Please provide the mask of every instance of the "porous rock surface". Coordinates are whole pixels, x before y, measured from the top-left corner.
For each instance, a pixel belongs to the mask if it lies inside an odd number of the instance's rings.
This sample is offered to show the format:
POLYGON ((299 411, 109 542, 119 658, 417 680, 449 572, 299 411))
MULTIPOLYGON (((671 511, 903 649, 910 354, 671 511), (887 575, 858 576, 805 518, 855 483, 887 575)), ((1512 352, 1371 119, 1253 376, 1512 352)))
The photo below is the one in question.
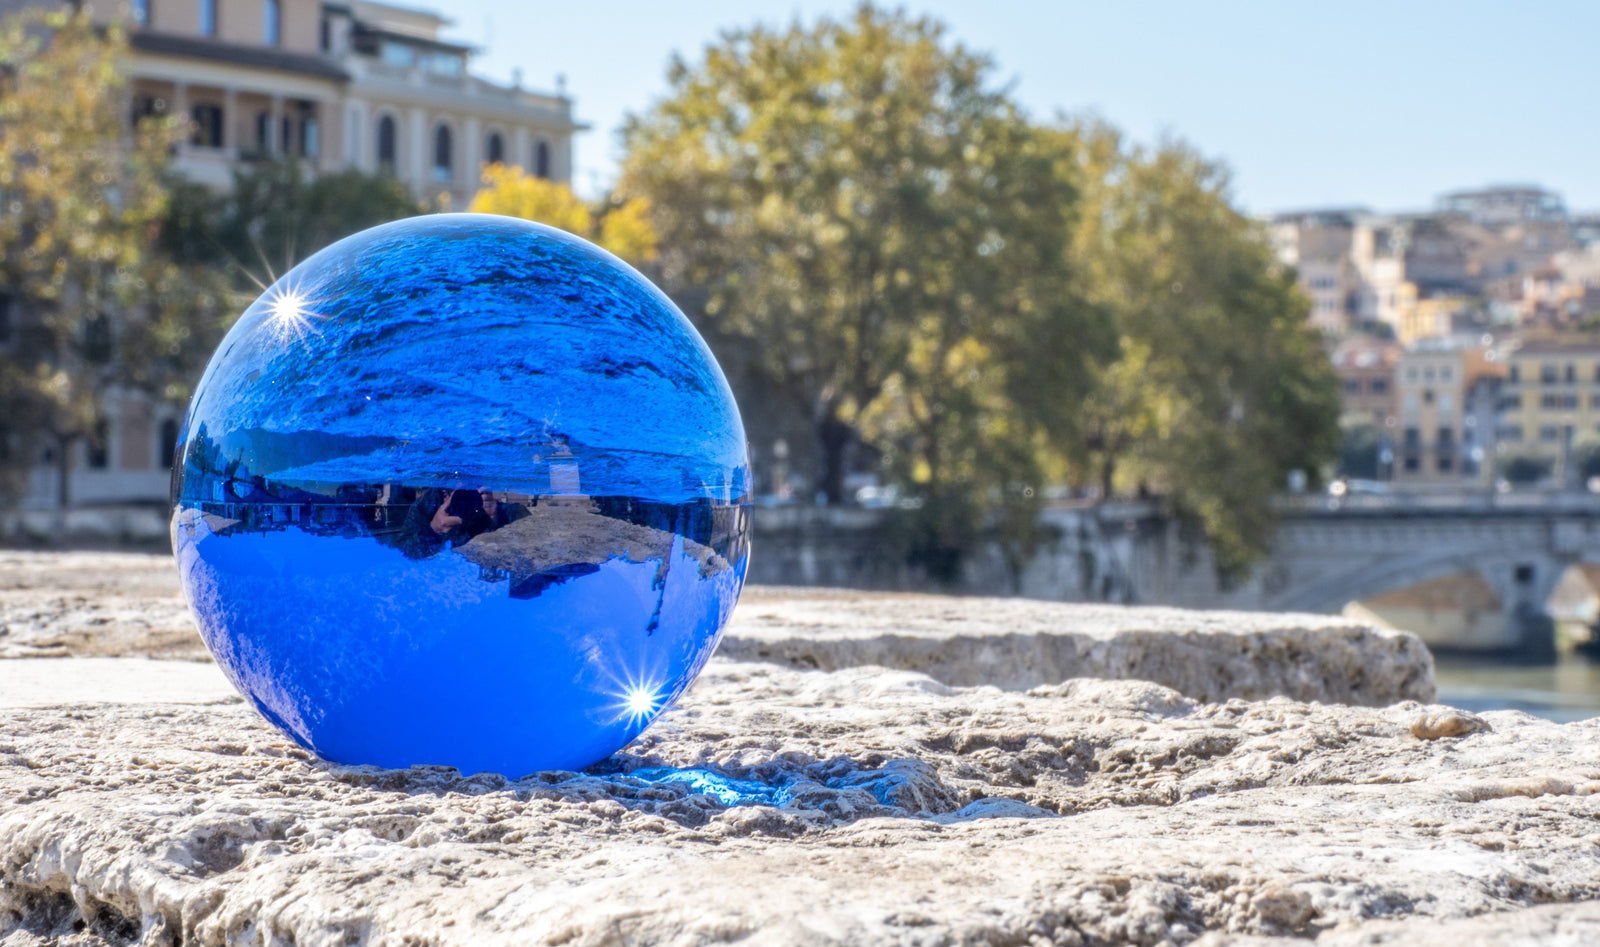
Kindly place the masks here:
POLYGON ((867 667, 827 672, 715 660, 690 694, 636 743, 588 773, 542 773, 516 780, 428 768, 394 771, 326 764, 287 742, 236 700, 204 704, 55 706, 0 711, 0 945, 151 944, 942 944, 1446 944, 1534 943, 1583 943, 1599 919, 1600 847, 1600 720, 1562 726, 1510 711, 1482 715, 1490 728, 1431 740, 1411 735, 1413 721, 1447 711, 1408 702, 1380 709, 1273 700, 1203 704, 1151 683, 1077 680, 1025 692, 951 687, 914 672, 867 667))
POLYGON ((0 658, 89 656, 112 657, 134 656, 197 660, 209 660, 181 594, 173 561, 169 555, 110 552, 41 552, 0 550, 0 658))

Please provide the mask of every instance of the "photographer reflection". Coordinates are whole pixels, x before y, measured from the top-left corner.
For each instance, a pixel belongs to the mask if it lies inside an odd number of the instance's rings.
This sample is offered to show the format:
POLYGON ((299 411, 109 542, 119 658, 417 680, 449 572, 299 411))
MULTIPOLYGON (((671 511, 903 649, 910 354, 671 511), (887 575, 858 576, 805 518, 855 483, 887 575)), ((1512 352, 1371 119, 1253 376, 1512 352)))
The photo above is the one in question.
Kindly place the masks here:
POLYGON ((486 489, 446 489, 432 488, 422 492, 410 508, 402 533, 401 549, 407 556, 418 559, 433 556, 446 547, 457 548, 479 535, 498 529, 529 514, 522 505, 500 501, 494 493, 486 489))

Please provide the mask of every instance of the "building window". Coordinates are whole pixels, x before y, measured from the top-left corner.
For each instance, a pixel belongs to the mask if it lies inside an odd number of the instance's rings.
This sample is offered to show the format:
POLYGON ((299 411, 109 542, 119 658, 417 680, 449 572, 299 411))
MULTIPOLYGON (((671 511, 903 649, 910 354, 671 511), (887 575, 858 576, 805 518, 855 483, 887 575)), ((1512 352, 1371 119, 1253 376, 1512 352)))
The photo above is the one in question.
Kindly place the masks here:
POLYGON ((303 157, 314 160, 318 158, 320 153, 320 127, 317 117, 313 114, 308 113, 303 115, 300 120, 300 152, 303 157))
POLYGON ((195 146, 211 148, 221 148, 223 144, 223 109, 220 105, 202 103, 192 107, 192 115, 195 128, 190 142, 195 146))
POLYGON ((416 63, 416 52, 413 47, 395 42, 384 42, 380 48, 380 56, 383 62, 389 65, 401 68, 412 68, 416 63))
POLYGON ((1447 456, 1439 456, 1436 462, 1438 471, 1442 473, 1447 473, 1452 471, 1453 467, 1453 457, 1447 456))
POLYGON ((436 128, 434 147, 433 175, 436 180, 446 182, 453 180, 453 137, 450 129, 447 125, 441 124, 436 128))
POLYGON ((1576 381, 1576 377, 1575 366, 1570 363, 1565 366, 1565 382, 1572 383, 1576 381))
POLYGON ((130 7, 131 17, 134 23, 140 26, 147 26, 149 22, 149 0, 132 0, 130 7))
POLYGON ((535 175, 540 178, 548 179, 550 175, 550 150, 547 142, 541 140, 535 145, 534 166, 535 175))
POLYGON ((199 33, 204 36, 215 36, 217 32, 217 0, 199 0, 199 33))
POLYGON ((504 162, 504 143, 500 132, 491 132, 488 137, 485 150, 487 163, 496 164, 504 162))
POLYGON ((1359 379, 1346 379, 1343 383, 1343 388, 1346 394, 1359 394, 1361 386, 1359 379))
POLYGON ((1520 380, 1520 373, 1519 366, 1513 364, 1509 369, 1509 376, 1508 381, 1511 383, 1518 383, 1520 380))
POLYGON ((280 0, 264 0, 263 9, 264 41, 266 45, 275 46, 280 44, 281 40, 280 15, 281 15, 280 0))
POLYGON ((255 132, 255 150, 258 155, 265 156, 269 154, 271 143, 270 139, 271 117, 269 112, 264 111, 257 113, 255 132))
POLYGON ((379 169, 384 172, 393 173, 396 168, 397 132, 395 119, 389 115, 384 115, 378 120, 376 152, 379 169))
POLYGON ((1374 394, 1385 394, 1387 391, 1387 379, 1381 378, 1373 378, 1370 383, 1370 391, 1374 394))
POLYGON ((1541 365, 1541 381, 1548 384, 1557 382, 1558 377, 1558 370, 1556 365, 1548 363, 1541 365))
POLYGON ((1447 393, 1441 393, 1438 397, 1438 406, 1441 413, 1449 414, 1453 411, 1453 398, 1451 394, 1447 393))
POLYGON ((169 418, 162 422, 159 434, 160 438, 156 458, 158 468, 168 466, 175 462, 175 458, 179 429, 178 420, 169 418))
POLYGON ((1541 441, 1550 442, 1555 442, 1559 440, 1559 431, 1557 426, 1553 425, 1545 425, 1540 427, 1540 437, 1541 441))
POLYGON ((448 53, 432 53, 423 57, 422 62, 423 67, 428 73, 443 77, 459 77, 463 72, 463 61, 459 55, 448 53))
POLYGON ((319 34, 319 46, 322 51, 331 51, 332 47, 332 34, 331 21, 329 17, 325 15, 320 19, 319 34))
POLYGON ((1498 434, 1500 440, 1508 442, 1521 442, 1523 437, 1523 432, 1521 426, 1517 425, 1510 425, 1501 428, 1498 434))
POLYGON ((1423 403, 1430 405, 1434 403, 1434 392, 1430 389, 1425 389, 1423 392, 1423 403))

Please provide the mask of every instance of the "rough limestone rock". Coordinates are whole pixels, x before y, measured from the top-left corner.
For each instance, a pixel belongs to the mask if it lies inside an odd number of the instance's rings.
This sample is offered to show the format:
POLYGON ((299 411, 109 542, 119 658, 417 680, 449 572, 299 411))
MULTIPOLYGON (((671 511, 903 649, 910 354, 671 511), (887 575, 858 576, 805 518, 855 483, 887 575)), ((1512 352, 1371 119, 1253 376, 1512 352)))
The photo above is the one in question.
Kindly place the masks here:
POLYGON ((49 553, 0 550, 0 658, 88 656, 142 656, 196 660, 209 660, 181 594, 173 561, 170 555, 119 553, 49 553))
POLYGON ((113 703, 0 710, 0 945, 140 945, 719 944, 1263 945, 1588 943, 1599 922, 1600 881, 1600 720, 1562 726, 1512 711, 1483 714, 1492 729, 1426 740, 1410 734, 1413 720, 1447 710, 1407 702, 1380 709, 1274 700, 1201 703, 1149 682, 1078 680, 1023 691, 951 686, 916 672, 869 667, 822 672, 715 660, 683 702, 631 747, 587 773, 540 773, 517 780, 428 768, 394 771, 326 764, 285 741, 237 700, 141 705, 113 703))
MULTIPOLYGON (((1435 697, 1432 656, 1416 636, 1341 617, 1078 605, 1017 599, 973 598, 792 588, 748 587, 718 649, 724 657, 827 670, 873 665, 916 671, 956 686, 991 684, 1011 691, 1083 677, 1156 681, 1200 700, 1256 699, 1274 696, 1379 706, 1402 700, 1432 701, 1435 697)), ((106 553, 0 553, 0 658, 77 655, 209 659, 182 599, 171 557, 106 553)))
POLYGON ((795 667, 831 670, 872 664, 918 671, 952 685, 990 684, 1014 691, 1075 678, 1136 679, 1163 684, 1199 700, 1260 699, 1282 694, 1297 699, 1381 706, 1403 700, 1433 701, 1435 688, 1432 656, 1417 636, 1337 616, 1188 610, 1067 604, 1027 600, 764 587, 751 590, 736 612, 718 653, 730 659, 772 661, 795 667))

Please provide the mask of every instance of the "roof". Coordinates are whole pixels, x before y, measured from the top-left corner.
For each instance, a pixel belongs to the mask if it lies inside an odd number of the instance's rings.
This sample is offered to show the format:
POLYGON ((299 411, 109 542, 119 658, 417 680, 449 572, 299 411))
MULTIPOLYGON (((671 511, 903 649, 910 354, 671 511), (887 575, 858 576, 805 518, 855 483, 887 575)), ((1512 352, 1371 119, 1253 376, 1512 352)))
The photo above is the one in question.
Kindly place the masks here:
POLYGON ((326 79, 337 82, 348 81, 349 75, 344 69, 320 56, 293 52, 266 47, 235 45, 208 39, 153 32, 142 30, 129 37, 130 47, 142 52, 223 62, 326 79))
POLYGON ((412 46, 454 53, 463 53, 470 54, 477 51, 474 46, 422 36, 415 33, 390 28, 384 25, 378 25, 356 20, 355 32, 360 36, 391 40, 412 46))
POLYGON ((1600 339, 1584 338, 1537 337, 1525 339, 1517 349, 1512 352, 1512 357, 1526 356, 1572 354, 1589 354, 1600 353, 1600 339))

